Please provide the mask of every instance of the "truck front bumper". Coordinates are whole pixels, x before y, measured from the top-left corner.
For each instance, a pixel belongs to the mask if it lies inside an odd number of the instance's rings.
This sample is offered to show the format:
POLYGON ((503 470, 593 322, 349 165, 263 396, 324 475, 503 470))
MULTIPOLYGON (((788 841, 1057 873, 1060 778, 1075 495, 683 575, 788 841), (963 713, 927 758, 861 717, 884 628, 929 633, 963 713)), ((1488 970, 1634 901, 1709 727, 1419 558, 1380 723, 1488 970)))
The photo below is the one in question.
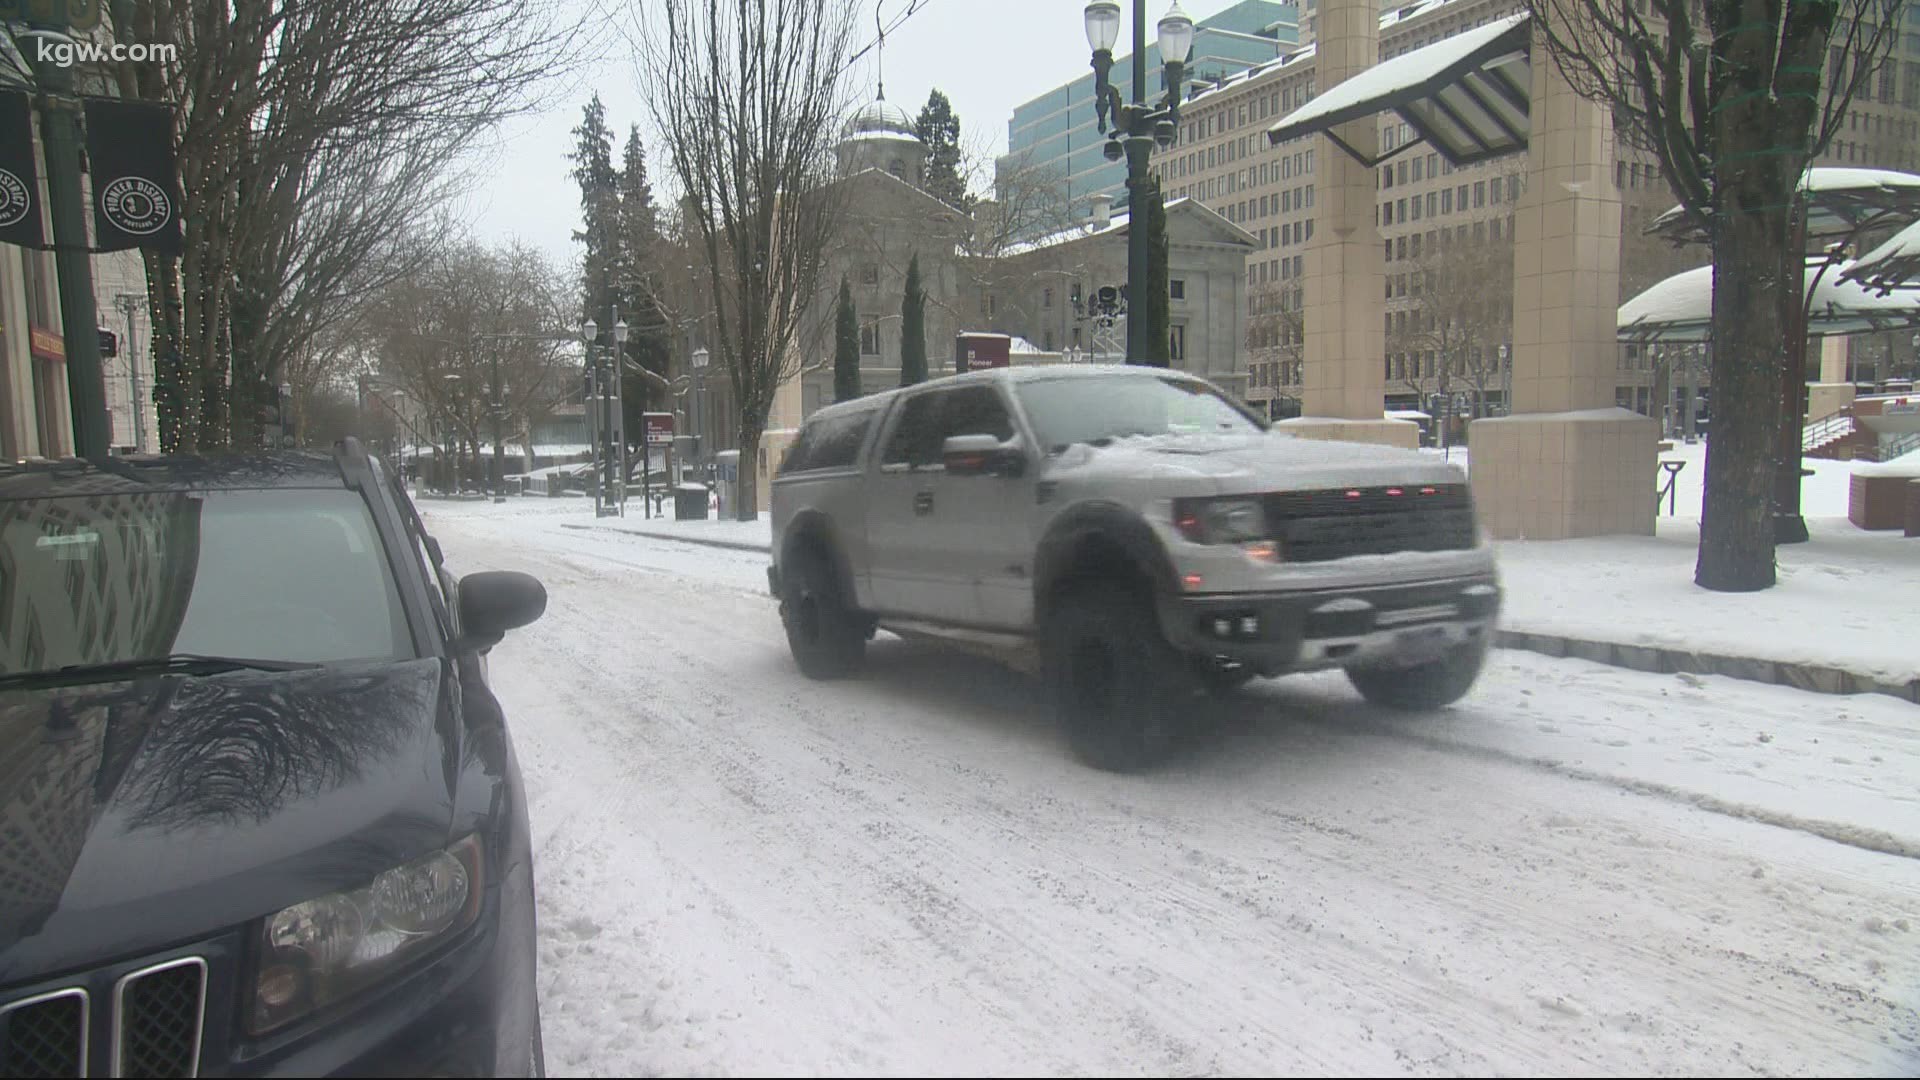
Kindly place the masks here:
POLYGON ((1451 647, 1493 632, 1503 598, 1497 575, 1489 573, 1404 584, 1259 593, 1187 594, 1162 603, 1160 615, 1166 637, 1184 652, 1244 666, 1264 676, 1377 661, 1408 665, 1433 658, 1451 647))

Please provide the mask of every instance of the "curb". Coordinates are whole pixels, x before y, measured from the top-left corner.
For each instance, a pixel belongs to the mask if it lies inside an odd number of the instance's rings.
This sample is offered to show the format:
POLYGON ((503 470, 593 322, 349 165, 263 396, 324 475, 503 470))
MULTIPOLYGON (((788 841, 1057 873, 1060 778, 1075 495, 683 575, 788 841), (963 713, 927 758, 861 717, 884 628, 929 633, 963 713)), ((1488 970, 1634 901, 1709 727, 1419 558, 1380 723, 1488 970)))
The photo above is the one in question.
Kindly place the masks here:
POLYGON ((1920 705, 1920 679, 1903 682, 1887 682, 1865 674, 1827 665, 1788 662, 1701 652, 1686 649, 1636 645, 1565 637, 1560 635, 1502 629, 1497 631, 1496 644, 1500 647, 1533 652, 1553 657, 1581 659, 1610 666, 1657 674, 1685 673, 1721 676, 1833 695, 1880 694, 1920 705))
POLYGON ((642 530, 621 528, 616 526, 561 523, 561 527, 583 531, 601 531, 670 542, 766 554, 770 552, 770 546, 749 542, 703 537, 688 537, 642 530))
MULTIPOLYGON (((1573 658, 1639 672, 1668 675, 1683 673, 1719 676, 1766 684, 1779 685, 1814 693, 1845 696, 1872 692, 1920 705, 1920 679, 1890 683, 1865 674, 1827 665, 1788 662, 1654 646, 1635 645, 1500 628, 1494 641, 1497 647, 1561 658, 1573 658)), ((685 537, 606 526, 566 524, 565 528, 605 531, 673 542, 763 553, 769 553, 770 547, 748 542, 699 537, 685 537)))

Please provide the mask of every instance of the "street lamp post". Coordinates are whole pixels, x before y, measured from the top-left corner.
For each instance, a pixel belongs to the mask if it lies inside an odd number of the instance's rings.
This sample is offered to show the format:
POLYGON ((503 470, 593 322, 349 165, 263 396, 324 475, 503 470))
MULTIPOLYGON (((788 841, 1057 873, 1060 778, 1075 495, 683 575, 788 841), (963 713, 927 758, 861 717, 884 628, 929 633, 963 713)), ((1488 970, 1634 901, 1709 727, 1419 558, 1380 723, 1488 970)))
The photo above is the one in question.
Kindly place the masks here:
POLYGON ((1110 78, 1121 21, 1120 0, 1089 0, 1083 12, 1087 39, 1093 52, 1092 65, 1096 73, 1095 104, 1099 132, 1109 135, 1104 155, 1114 162, 1125 156, 1128 164, 1129 219, 1128 274, 1128 362, 1140 363, 1151 351, 1146 339, 1147 321, 1137 315, 1148 307, 1150 243, 1144 212, 1149 188, 1148 172, 1153 148, 1170 149, 1177 140, 1181 86, 1195 31, 1193 22, 1181 9, 1177 0, 1158 24, 1158 42, 1164 69, 1165 94, 1158 105, 1149 107, 1146 101, 1146 0, 1133 0, 1132 104, 1125 104, 1110 78))

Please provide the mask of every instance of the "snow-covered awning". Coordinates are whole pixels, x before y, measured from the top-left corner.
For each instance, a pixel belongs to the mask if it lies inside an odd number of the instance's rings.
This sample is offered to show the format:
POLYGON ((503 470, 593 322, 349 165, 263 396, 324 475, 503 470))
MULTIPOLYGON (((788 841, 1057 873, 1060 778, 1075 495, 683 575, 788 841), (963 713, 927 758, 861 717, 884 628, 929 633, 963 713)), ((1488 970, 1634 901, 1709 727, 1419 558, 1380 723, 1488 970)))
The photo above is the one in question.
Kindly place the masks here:
POLYGON ((1920 221, 1909 226, 1853 263, 1842 275, 1844 279, 1856 282, 1883 295, 1894 290, 1920 290, 1920 221))
MULTIPOLYGON (((1892 170, 1843 167, 1815 167, 1803 174, 1798 189, 1807 194, 1807 234, 1811 241, 1847 240, 1862 229, 1905 224, 1920 218, 1920 175, 1892 170)), ((1705 223, 1689 215, 1683 206, 1676 205, 1654 219, 1644 230, 1678 244, 1707 243, 1710 239, 1705 223)))
MULTIPOLYGON (((1658 342, 1700 343, 1710 339, 1713 289, 1713 267, 1709 265, 1678 274, 1659 282, 1618 308, 1617 332, 1620 342, 1638 344, 1658 342)), ((1920 292, 1888 297, 1844 278, 1852 263, 1844 263, 1821 274, 1820 265, 1807 266, 1807 284, 1814 289, 1809 311, 1808 335, 1814 337, 1885 331, 1920 325, 1920 292)))
POLYGON ((1399 154, 1405 146, 1378 156, 1364 155, 1331 132, 1336 126, 1392 110, 1426 141, 1457 167, 1525 150, 1530 136, 1530 16, 1523 11, 1383 62, 1336 85, 1273 125, 1267 135, 1275 144, 1323 132, 1352 157, 1371 167, 1399 154))

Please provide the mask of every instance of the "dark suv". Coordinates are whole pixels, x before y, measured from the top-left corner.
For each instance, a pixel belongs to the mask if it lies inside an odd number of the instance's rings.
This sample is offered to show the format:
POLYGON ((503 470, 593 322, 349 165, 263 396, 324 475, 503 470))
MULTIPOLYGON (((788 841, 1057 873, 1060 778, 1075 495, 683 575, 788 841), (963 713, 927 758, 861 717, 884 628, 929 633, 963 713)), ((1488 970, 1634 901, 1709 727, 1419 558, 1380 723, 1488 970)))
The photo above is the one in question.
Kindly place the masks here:
POLYGON ((537 1001, 534 887, 522 782, 501 708, 486 684, 485 653, 508 631, 538 619, 547 601, 540 582, 520 574, 477 573, 455 580, 396 479, 351 439, 330 454, 125 458, 0 466, 0 1076, 544 1075, 537 1001))

